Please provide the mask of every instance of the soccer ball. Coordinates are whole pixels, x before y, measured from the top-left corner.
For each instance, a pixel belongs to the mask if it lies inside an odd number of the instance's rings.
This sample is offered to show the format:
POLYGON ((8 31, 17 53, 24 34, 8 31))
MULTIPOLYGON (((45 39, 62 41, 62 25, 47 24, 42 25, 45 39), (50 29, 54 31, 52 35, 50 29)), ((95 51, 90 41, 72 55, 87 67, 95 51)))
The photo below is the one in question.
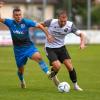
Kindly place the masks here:
POLYGON ((70 85, 66 82, 62 82, 60 83, 59 83, 58 87, 58 91, 61 92, 69 92, 70 90, 70 85))

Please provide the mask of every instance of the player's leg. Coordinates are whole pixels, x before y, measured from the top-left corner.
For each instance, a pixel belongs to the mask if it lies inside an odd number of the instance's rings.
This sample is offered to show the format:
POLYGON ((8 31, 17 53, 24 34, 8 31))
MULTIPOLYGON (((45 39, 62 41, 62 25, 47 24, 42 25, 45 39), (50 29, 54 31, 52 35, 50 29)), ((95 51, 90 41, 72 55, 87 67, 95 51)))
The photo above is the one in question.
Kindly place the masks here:
POLYGON ((29 47, 28 48, 26 53, 27 57, 28 57, 33 60, 37 62, 43 71, 47 74, 49 74, 50 73, 47 65, 42 58, 42 57, 37 48, 33 45, 29 47))
POLYGON ((56 67, 57 66, 57 68, 55 67, 52 67, 52 69, 51 73, 49 72, 47 64, 44 62, 39 52, 37 52, 34 54, 33 55, 31 59, 35 60, 40 66, 43 71, 49 76, 49 74, 51 78, 52 76, 52 79, 55 85, 58 86, 59 82, 60 84, 59 79, 58 81, 56 74, 58 73, 56 72, 57 70, 58 72, 58 65, 55 61, 54 63, 56 67), (55 72, 54 70, 55 70, 56 70, 55 72))
POLYGON ((50 79, 52 79, 55 85, 56 85, 57 87, 60 82, 57 77, 58 76, 56 76, 59 70, 60 70, 61 64, 57 57, 56 52, 55 53, 54 49, 50 48, 46 48, 46 54, 49 60, 51 66, 52 66, 51 70, 51 74, 49 76, 50 79))
POLYGON ((76 72, 72 65, 71 60, 72 59, 65 59, 63 62, 67 69, 69 73, 70 78, 73 83, 76 83, 77 81, 77 80, 76 72))
POLYGON ((47 74, 49 74, 50 73, 48 67, 48 66, 44 61, 42 58, 41 54, 39 52, 35 52, 32 56, 31 59, 37 62, 43 71, 47 74))
POLYGON ((46 51, 46 55, 49 60, 50 64, 51 67, 52 65, 51 71, 52 73, 51 74, 52 76, 51 77, 56 75, 58 72, 61 66, 60 60, 59 62, 57 55, 56 56, 56 52, 55 49, 51 48, 48 48, 47 46, 46 51))
POLYGON ((68 52, 66 48, 65 47, 64 45, 63 47, 61 47, 58 54, 59 55, 59 59, 63 64, 64 62, 64 64, 66 67, 68 69, 70 78, 74 85, 74 88, 77 90, 81 90, 79 91, 83 90, 77 85, 77 77, 75 69, 74 69, 71 61, 71 57, 70 57, 68 52))
MULTIPOLYGON (((18 71, 17 71, 17 74, 20 81, 21 88, 26 88, 25 80, 24 80, 24 66, 26 64, 27 61, 27 57, 26 57, 24 52, 22 52, 23 50, 22 49, 21 50, 18 50, 18 49, 14 48, 14 53, 15 53, 16 66, 17 65, 18 71), (22 50, 22 51, 21 50, 22 50)), ((25 51, 25 50, 24 50, 25 51)))
POLYGON ((61 64, 59 60, 54 60, 56 61, 51 62, 52 67, 51 70, 52 74, 51 72, 51 78, 56 75, 59 71, 61 67, 61 64))
POLYGON ((61 62, 60 64, 59 60, 56 60, 51 63, 52 64, 51 73, 49 77, 51 78, 56 86, 58 86, 58 85, 60 82, 58 78, 57 79, 57 74, 59 71, 61 67, 61 62))
POLYGON ((70 78, 74 85, 74 89, 79 91, 83 91, 82 90, 77 83, 77 75, 75 69, 74 69, 72 64, 71 59, 65 59, 64 62, 63 62, 67 69, 68 69, 70 78))
POLYGON ((25 57, 18 57, 20 58, 16 61, 18 69, 18 72, 17 72, 19 80, 20 80, 20 84, 21 88, 26 88, 26 86, 24 78, 24 65, 26 64, 27 60, 27 58, 25 57))
MULTIPOLYGON (((51 77, 55 85, 58 86, 59 82, 60 83, 56 75, 57 74, 53 69, 58 70, 58 68, 56 69, 57 68, 52 68, 52 71, 50 72, 49 72, 47 64, 44 62, 39 52, 36 52, 32 57, 31 59, 35 60, 40 66, 43 71, 49 76, 51 77)), ((56 66, 57 66, 57 65, 56 64, 56 66)))
POLYGON ((24 73, 24 66, 20 67, 18 69, 18 75, 20 82, 21 88, 26 88, 25 80, 24 79, 24 75, 23 77, 24 73))

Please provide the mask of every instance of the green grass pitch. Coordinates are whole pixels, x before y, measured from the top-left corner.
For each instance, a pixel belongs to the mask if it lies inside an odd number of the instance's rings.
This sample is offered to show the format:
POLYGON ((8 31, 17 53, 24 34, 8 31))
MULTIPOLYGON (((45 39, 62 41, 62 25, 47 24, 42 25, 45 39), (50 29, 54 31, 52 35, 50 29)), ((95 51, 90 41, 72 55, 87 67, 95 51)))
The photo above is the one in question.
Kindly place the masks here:
MULTIPOLYGON (((62 67, 59 73, 58 74, 60 81, 66 81, 71 85, 71 89, 69 93, 59 93, 51 80, 50 81, 47 77, 41 70, 36 62, 30 60, 28 61, 26 66, 25 67, 25 78, 27 86, 27 88, 25 89, 21 89, 19 86, 19 81, 17 75, 17 69, 14 58, 13 49, 12 47, 0 47, 0 100, 100 100, 100 45, 88 45, 86 49, 82 50, 80 50, 78 45, 68 45, 68 50, 71 56, 73 64, 77 72, 78 77, 78 81, 79 85, 85 90, 82 92, 78 92, 73 90, 73 86, 69 78, 68 72, 67 72, 65 67, 62 64, 62 67)), ((39 49, 43 57, 43 58, 47 63, 48 65, 48 61, 45 55, 45 53, 43 49, 43 46, 37 46, 39 49)))

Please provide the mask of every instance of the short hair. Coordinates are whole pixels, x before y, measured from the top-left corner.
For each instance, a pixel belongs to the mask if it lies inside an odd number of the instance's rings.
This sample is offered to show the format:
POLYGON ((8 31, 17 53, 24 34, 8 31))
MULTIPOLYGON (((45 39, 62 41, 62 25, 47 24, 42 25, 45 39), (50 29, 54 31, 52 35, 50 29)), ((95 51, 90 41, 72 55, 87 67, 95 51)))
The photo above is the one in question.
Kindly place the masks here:
POLYGON ((19 8, 14 8, 13 11, 13 13, 19 11, 21 11, 21 9, 19 8))
POLYGON ((64 14, 67 15, 67 11, 62 9, 61 9, 57 11, 57 15, 59 18, 59 16, 64 14))

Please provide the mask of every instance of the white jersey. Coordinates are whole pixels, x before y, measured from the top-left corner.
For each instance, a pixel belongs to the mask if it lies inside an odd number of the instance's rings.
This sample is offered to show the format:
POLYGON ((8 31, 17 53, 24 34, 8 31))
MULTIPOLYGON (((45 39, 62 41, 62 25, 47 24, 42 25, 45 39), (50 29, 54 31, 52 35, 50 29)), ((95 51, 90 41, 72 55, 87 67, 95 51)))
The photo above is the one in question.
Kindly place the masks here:
POLYGON ((63 46, 64 46, 64 40, 66 35, 70 33, 75 33, 73 34, 79 35, 80 34, 79 29, 78 31, 74 24, 70 21, 66 21, 66 25, 62 27, 60 27, 58 23, 58 19, 51 19, 53 20, 48 20, 44 22, 45 24, 48 28, 49 33, 54 37, 54 41, 51 43, 46 40, 45 47, 54 48, 59 48, 63 46))

